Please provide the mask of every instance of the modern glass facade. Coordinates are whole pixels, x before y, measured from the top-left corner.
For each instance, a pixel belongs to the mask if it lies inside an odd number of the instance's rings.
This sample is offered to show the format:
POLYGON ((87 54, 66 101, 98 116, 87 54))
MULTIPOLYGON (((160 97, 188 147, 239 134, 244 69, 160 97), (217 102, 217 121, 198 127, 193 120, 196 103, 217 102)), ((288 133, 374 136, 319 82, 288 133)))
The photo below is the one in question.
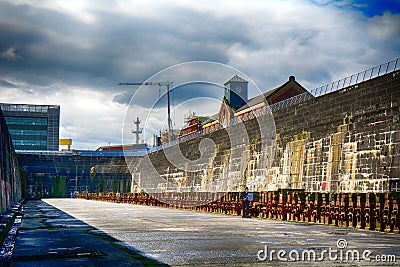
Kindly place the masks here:
POLYGON ((16 150, 58 150, 59 146, 59 127, 60 107, 56 105, 39 105, 17 104, 0 104, 2 110, 10 133, 12 138, 13 145, 16 150))

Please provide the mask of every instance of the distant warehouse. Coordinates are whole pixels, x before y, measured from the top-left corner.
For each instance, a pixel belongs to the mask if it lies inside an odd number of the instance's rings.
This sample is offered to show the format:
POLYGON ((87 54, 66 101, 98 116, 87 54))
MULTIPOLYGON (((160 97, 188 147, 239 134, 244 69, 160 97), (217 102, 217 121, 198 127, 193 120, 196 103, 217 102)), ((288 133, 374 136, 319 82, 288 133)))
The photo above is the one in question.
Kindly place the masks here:
POLYGON ((56 105, 42 105, 20 104, 8 104, 0 103, 0 107, 4 115, 8 129, 11 135, 13 145, 16 150, 43 150, 58 151, 59 147, 60 106, 56 105))

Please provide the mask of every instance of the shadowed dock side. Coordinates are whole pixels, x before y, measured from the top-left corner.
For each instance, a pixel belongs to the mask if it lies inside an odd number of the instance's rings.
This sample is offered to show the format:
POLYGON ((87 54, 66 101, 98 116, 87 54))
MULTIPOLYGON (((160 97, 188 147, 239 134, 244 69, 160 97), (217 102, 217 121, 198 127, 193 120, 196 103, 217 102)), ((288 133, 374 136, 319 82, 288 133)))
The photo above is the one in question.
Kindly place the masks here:
POLYGON ((124 244, 108 235, 100 229, 97 229, 90 225, 41 200, 35 201, 27 201, 23 206, 23 217, 22 222, 15 245, 14 253, 9 264, 12 266, 166 266, 166 265, 142 256, 139 251, 132 249, 128 250, 124 244))

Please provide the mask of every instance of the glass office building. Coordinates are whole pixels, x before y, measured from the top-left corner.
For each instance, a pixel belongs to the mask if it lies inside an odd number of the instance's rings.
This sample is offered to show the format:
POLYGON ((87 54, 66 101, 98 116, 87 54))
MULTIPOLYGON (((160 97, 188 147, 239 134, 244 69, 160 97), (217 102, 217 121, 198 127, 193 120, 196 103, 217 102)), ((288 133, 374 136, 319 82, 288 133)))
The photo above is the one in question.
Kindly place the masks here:
POLYGON ((9 132, 10 132, 13 144, 16 150, 48 150, 57 151, 59 148, 59 128, 60 106, 56 105, 41 105, 19 104, 0 104, 1 108, 5 118, 9 132))

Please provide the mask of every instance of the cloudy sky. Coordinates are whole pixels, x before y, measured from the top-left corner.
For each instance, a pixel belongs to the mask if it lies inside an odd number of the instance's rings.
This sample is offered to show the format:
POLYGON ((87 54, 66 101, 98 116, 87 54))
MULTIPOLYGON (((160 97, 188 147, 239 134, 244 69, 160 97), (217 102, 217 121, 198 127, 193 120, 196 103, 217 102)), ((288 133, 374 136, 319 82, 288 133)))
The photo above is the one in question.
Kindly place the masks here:
MULTIPOLYGON (((0 0, 0 102, 11 103, 61 104, 61 137, 73 138, 73 148, 92 149, 102 145, 122 143, 122 127, 129 102, 137 88, 116 85, 120 82, 143 82, 156 73, 176 64, 191 61, 210 61, 228 65, 247 75, 265 92, 285 82, 290 75, 294 75, 303 86, 310 89, 397 58, 400 54, 400 4, 399 0, 353 1, 328 1, 324 0, 308 1, 250 1, 246 0, 194 1, 137 1, 107 0, 101 1, 31 0, 0 0)), ((182 107, 181 112, 173 115, 175 127, 181 127, 183 118, 182 112, 194 111, 198 113, 213 112, 219 101, 214 101, 213 108, 201 109, 198 105, 208 103, 204 95, 196 101, 181 105, 180 101, 202 90, 194 86, 184 92, 175 91, 173 102, 174 107, 182 107)), ((148 109, 158 95, 158 87, 149 87, 149 94, 135 104, 132 117, 142 116, 142 111, 148 109)), ((157 132, 165 120, 165 108, 158 107, 158 116, 147 130, 148 133, 157 132)), ((219 83, 225 83, 231 73, 227 72, 219 75, 219 83)), ((217 99, 221 96, 209 89, 211 99, 217 99)), ((168 76, 168 80, 175 81, 178 77, 168 76)))

